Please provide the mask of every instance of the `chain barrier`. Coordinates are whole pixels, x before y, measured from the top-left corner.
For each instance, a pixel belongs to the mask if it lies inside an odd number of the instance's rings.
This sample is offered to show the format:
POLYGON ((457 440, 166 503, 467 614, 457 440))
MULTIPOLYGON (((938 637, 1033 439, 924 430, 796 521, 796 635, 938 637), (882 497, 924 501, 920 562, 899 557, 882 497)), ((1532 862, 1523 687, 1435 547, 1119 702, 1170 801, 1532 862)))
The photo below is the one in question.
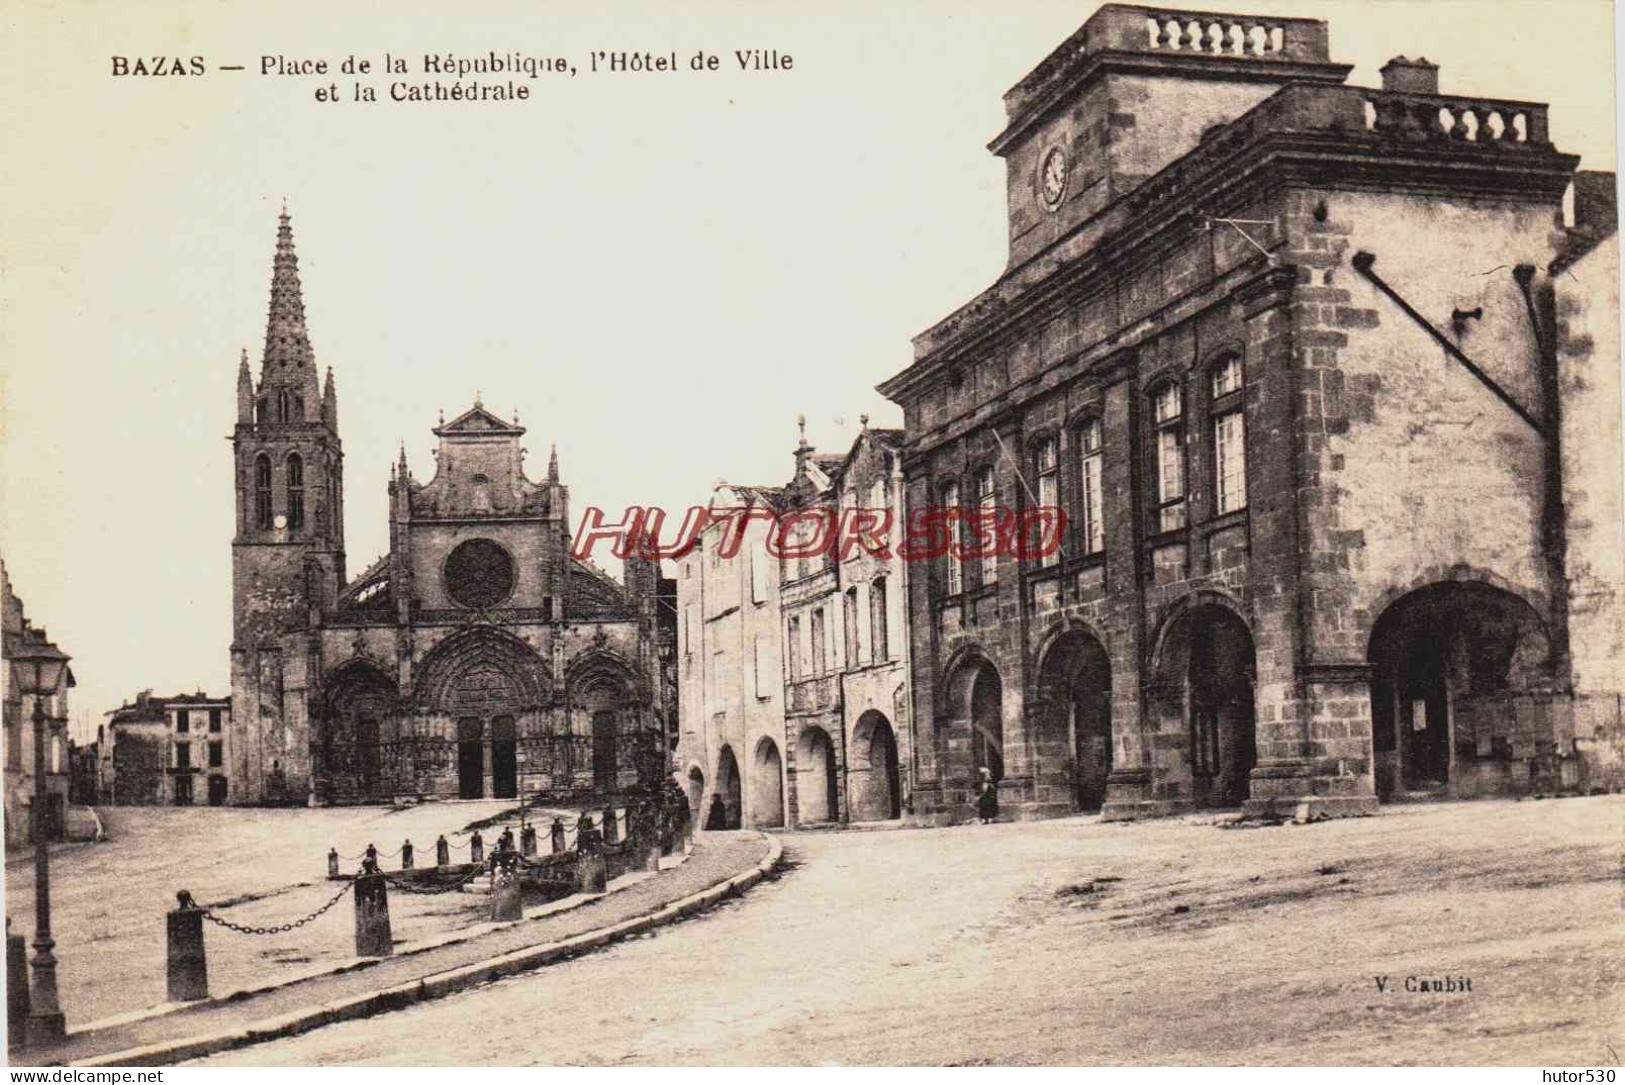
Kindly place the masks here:
POLYGON ((386 876, 387 883, 392 889, 396 889, 409 894, 420 895, 434 895, 453 891, 461 888, 486 872, 486 868, 482 865, 477 867, 460 880, 445 886, 430 888, 419 888, 406 881, 399 881, 386 876))
MULTIPOLYGON (((580 823, 593 815, 589 811, 579 818, 570 820, 558 818, 553 819, 563 824, 567 839, 577 833, 580 823)), ((447 841, 448 849, 467 850, 471 849, 473 842, 471 838, 462 842, 447 841)), ((539 819, 533 823, 538 833, 551 830, 554 821, 544 821, 539 819)), ((405 849, 404 845, 393 852, 378 852, 377 857, 383 859, 400 857, 405 849)), ((358 862, 368 857, 365 851, 353 856, 339 856, 340 860, 346 862, 358 862)), ((630 815, 631 807, 616 807, 617 821, 623 821, 630 815)), ((412 844, 415 854, 419 848, 408 839, 405 843, 412 844)), ((503 823, 500 828, 511 830, 513 826, 503 823)), ((601 817, 594 824, 601 827, 601 817)))
POLYGON ((294 922, 268 927, 255 927, 250 925, 238 924, 215 915, 208 909, 202 909, 203 917, 213 923, 237 933, 253 935, 270 935, 287 933, 302 927, 327 912, 347 893, 354 888, 355 880, 349 880, 340 891, 314 912, 294 922))

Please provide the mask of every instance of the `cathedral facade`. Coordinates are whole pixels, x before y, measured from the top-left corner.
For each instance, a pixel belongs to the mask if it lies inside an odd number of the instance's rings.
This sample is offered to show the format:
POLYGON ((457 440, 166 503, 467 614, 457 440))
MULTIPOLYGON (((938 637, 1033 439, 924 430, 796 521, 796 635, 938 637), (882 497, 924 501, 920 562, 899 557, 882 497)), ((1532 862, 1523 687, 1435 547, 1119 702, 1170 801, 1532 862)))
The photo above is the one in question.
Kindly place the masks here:
POLYGON ((278 232, 265 346, 257 382, 245 353, 239 367, 235 459, 230 793, 235 804, 365 803, 416 799, 539 796, 562 802, 630 792, 659 783, 667 768, 667 725, 674 720, 675 689, 669 664, 675 633, 669 582, 662 586, 658 563, 628 557, 622 582, 571 555, 568 488, 560 481, 556 451, 541 482, 526 477, 520 424, 499 418, 480 403, 432 429, 439 441, 433 478, 419 482, 401 451, 389 481, 389 552, 352 578, 346 569, 342 447, 333 372, 319 385, 307 329, 291 226, 284 210, 278 232))

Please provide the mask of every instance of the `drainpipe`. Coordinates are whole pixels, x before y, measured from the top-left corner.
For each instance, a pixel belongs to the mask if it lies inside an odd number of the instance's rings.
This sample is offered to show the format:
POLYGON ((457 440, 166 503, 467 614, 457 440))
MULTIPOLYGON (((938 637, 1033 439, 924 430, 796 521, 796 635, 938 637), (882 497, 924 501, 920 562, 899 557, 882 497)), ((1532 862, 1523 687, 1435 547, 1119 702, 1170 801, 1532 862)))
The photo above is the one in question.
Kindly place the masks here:
POLYGON ((1542 539, 1552 591, 1554 679, 1566 686, 1571 685, 1568 625, 1569 601, 1566 556, 1566 514, 1562 452, 1562 392, 1556 341, 1555 294, 1550 277, 1537 296, 1534 287, 1536 267, 1521 263, 1511 272, 1525 303, 1525 312, 1540 355, 1539 378, 1543 401, 1546 448, 1544 479, 1546 487, 1542 512, 1542 539))
MULTIPOLYGON (((914 793, 918 778, 918 745, 912 685, 913 672, 912 625, 910 598, 909 562, 893 549, 894 559, 898 569, 900 611, 903 619, 901 625, 901 657, 903 678, 900 687, 909 742, 909 772, 904 811, 914 814, 914 793)), ((907 514, 906 490, 902 470, 902 454, 900 449, 893 459, 891 478, 898 516, 893 525, 902 525, 902 529, 894 534, 894 538, 907 538, 907 514)))

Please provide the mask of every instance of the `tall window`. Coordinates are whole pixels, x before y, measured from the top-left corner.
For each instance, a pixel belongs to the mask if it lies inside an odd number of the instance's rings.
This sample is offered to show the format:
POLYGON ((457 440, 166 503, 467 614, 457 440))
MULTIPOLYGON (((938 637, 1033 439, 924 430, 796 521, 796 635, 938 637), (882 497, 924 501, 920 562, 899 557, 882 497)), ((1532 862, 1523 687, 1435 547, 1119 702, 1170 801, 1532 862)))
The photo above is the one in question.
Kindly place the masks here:
POLYGON ((764 603, 767 598, 766 555, 748 540, 741 541, 749 551, 748 558, 750 569, 752 603, 764 603))
POLYGON ((758 699, 768 699, 771 695, 771 690, 765 683, 764 640, 759 634, 752 640, 753 658, 753 669, 755 692, 758 699))
MULTIPOLYGON (((978 475, 977 496, 978 510, 982 520, 981 530, 990 533, 994 530, 997 498, 993 468, 986 468, 978 475)), ((981 584, 985 586, 994 583, 997 577, 997 556, 992 552, 981 559, 981 584)))
POLYGON ((943 506, 949 518, 950 547, 947 559, 947 573, 948 595, 959 595, 964 589, 963 561, 956 551, 963 541, 963 526, 959 517, 961 503, 958 484, 950 483, 943 489, 943 506))
POLYGON ((222 729, 222 710, 218 708, 212 708, 208 710, 209 731, 213 733, 219 733, 222 729))
POLYGON ((255 471, 255 521, 259 530, 268 530, 272 525, 272 468, 269 456, 262 454, 256 458, 255 471))
POLYGON ((176 717, 175 724, 177 733, 189 733, 189 709, 179 709, 176 713, 176 717))
POLYGON ((287 467, 288 505, 288 521, 290 530, 300 530, 304 523, 304 485, 302 459, 296 452, 288 456, 287 467))
MULTIPOLYGON (((1038 480, 1038 505, 1048 509, 1057 509, 1060 503, 1057 446, 1054 438, 1046 438, 1038 446, 1036 461, 1038 480)), ((1040 560, 1041 567, 1051 567, 1059 561, 1060 555, 1059 548, 1054 548, 1043 554, 1040 560)), ((1034 529, 1041 535, 1044 528, 1040 525, 1034 529)))
POLYGON ((889 657, 887 614, 887 594, 886 581, 884 577, 876 579, 872 584, 869 595, 871 635, 871 660, 877 663, 886 661, 889 657))
POLYGON ((799 682, 802 672, 801 623, 799 617, 792 617, 788 620, 787 635, 787 644, 789 679, 791 683, 799 682))
POLYGON ((223 766, 223 743, 219 741, 211 741, 208 745, 208 763, 210 768, 218 768, 223 766))
POLYGON ((810 665, 811 673, 815 675, 823 674, 827 669, 827 647, 825 613, 823 607, 812 611, 811 622, 811 656, 810 665))
POLYGON ((845 668, 855 668, 860 664, 859 655, 858 591, 855 586, 845 592, 843 598, 844 642, 846 653, 845 668))
POLYGON ((1082 496, 1082 535, 1085 554, 1095 554, 1104 550, 1104 528, 1102 427, 1099 419, 1092 419, 1079 430, 1080 461, 1081 467, 1080 476, 1082 496))
POLYGON ((1212 374, 1214 444, 1217 503, 1217 513, 1222 514, 1245 508, 1246 503, 1245 433, 1242 361, 1239 357, 1232 356, 1219 363, 1212 374))
POLYGON ((1169 384, 1156 393, 1154 404, 1158 508, 1158 531, 1170 531, 1185 525, 1185 494, 1183 454, 1184 432, 1180 387, 1176 384, 1169 384))

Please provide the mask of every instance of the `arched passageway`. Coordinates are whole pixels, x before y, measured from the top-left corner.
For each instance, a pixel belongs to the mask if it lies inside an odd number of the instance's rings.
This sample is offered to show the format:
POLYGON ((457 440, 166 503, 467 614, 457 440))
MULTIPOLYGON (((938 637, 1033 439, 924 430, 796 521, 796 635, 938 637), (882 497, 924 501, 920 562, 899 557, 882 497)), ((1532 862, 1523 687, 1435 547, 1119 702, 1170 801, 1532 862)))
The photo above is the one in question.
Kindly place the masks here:
POLYGON ((1240 805, 1248 798, 1250 774, 1257 762, 1254 702, 1255 658, 1253 639, 1243 620, 1226 607, 1211 603, 1194 606, 1174 618, 1162 637, 1156 669, 1156 691, 1165 733, 1170 721, 1185 732, 1190 798, 1198 808, 1226 808, 1240 805))
POLYGON ((811 726, 804 729, 798 743, 796 764, 798 819, 799 824, 817 824, 837 821, 839 817, 838 770, 835 750, 829 734, 820 727, 811 726))
POLYGON ((1511 752, 1519 699, 1549 675, 1550 649, 1543 621, 1529 604, 1509 592, 1478 582, 1447 582, 1418 588, 1389 605, 1374 624, 1368 656, 1373 668, 1371 695, 1375 785, 1380 800, 1456 791, 1462 763, 1500 762, 1511 752))
POLYGON ((742 782, 736 758, 730 746, 724 745, 719 752, 717 769, 715 777, 717 794, 722 796, 726 813, 726 829, 736 829, 740 827, 742 814, 742 782))
POLYGON ((1065 794, 1075 810, 1098 812, 1105 802, 1107 778, 1112 768, 1111 667, 1104 647, 1089 632, 1073 629, 1059 636, 1047 650, 1039 672, 1035 775, 1040 788, 1065 794))
POLYGON ((697 765, 690 768, 686 781, 686 791, 690 812, 691 822, 696 826, 703 825, 706 795, 705 777, 703 772, 697 765))
POLYGON ((851 803, 851 821, 874 821, 894 819, 901 817, 901 782, 896 737, 888 719, 878 710, 868 710, 860 717, 854 730, 849 769, 849 791, 851 803))
POLYGON ((989 663, 984 662, 980 666, 971 685, 970 705, 972 776, 979 776, 979 770, 985 768, 989 770, 992 780, 996 783, 1004 777, 1004 743, 1002 682, 996 669, 989 663))
POLYGON ((783 779, 781 757, 777 746, 771 738, 764 737, 757 745, 753 769, 753 795, 751 807, 751 822, 754 827, 775 828, 784 826, 783 779))

